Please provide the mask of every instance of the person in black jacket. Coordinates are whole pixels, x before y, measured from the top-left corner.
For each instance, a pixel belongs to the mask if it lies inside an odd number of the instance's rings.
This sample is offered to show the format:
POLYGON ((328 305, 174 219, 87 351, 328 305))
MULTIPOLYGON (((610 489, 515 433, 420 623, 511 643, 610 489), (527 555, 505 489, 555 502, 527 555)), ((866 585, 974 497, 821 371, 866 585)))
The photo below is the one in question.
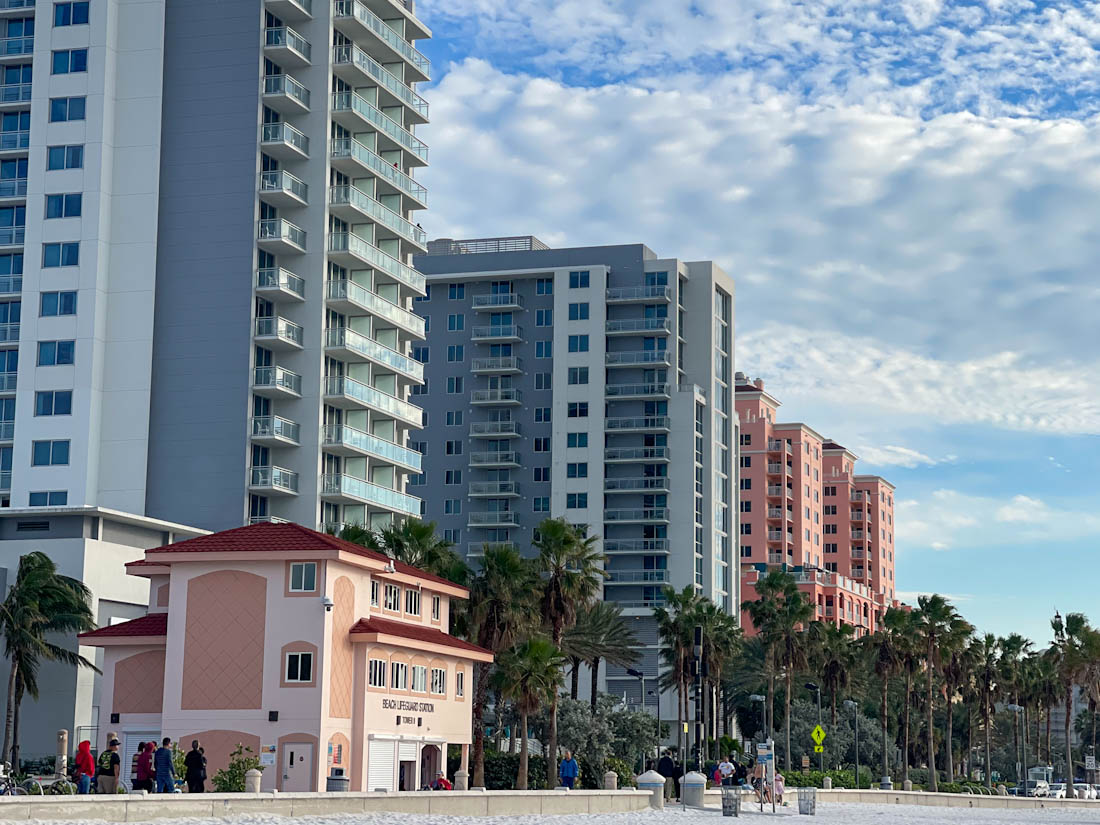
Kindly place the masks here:
POLYGON ((666 749, 662 754, 657 764, 657 772, 665 778, 665 786, 664 795, 666 799, 672 798, 675 792, 676 776, 676 764, 666 749))
POLYGON ((206 759, 203 753, 198 740, 193 740, 191 749, 186 755, 184 760, 185 774, 185 780, 187 784, 189 793, 203 793, 206 776, 206 759))

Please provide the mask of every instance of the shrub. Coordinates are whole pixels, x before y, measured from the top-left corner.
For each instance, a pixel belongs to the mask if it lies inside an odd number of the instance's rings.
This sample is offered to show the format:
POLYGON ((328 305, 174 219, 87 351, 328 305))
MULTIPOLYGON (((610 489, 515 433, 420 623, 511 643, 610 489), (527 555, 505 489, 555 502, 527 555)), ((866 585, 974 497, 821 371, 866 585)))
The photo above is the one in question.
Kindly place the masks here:
POLYGON ((605 771, 610 770, 614 771, 618 777, 618 788, 636 787, 635 775, 631 765, 624 760, 614 757, 610 757, 607 761, 605 767, 605 771))
MULTIPOLYGON (((488 790, 509 790, 514 789, 519 767, 519 754, 485 750, 485 785, 488 790)), ((530 753, 528 768, 528 789, 546 789, 546 761, 542 756, 530 753)), ((585 771, 582 765, 582 778, 585 771)))
POLYGON ((215 774, 212 781, 216 792, 245 792, 245 777, 247 772, 252 769, 263 770, 259 758, 251 748, 239 743, 237 747, 232 753, 228 765, 215 774))
MULTIPOLYGON (((831 777, 833 788, 855 788, 854 772, 851 768, 844 770, 828 770, 824 772, 813 770, 805 774, 800 772, 784 773, 785 784, 790 787, 823 787, 823 780, 825 776, 831 777)), ((873 778, 871 770, 865 766, 861 766, 859 774, 859 788, 868 789, 872 787, 873 778)))

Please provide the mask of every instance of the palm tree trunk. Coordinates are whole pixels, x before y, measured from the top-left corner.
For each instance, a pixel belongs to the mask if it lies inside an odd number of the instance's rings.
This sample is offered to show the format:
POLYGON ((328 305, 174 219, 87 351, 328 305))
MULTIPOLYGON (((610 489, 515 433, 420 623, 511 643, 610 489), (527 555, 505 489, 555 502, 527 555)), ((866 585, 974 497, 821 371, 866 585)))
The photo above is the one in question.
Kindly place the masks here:
POLYGON ((598 675, 601 661, 601 657, 595 657, 590 664, 591 672, 590 702, 592 714, 596 712, 598 699, 598 675))
POLYGON ((1065 778, 1067 799, 1076 797, 1073 786, 1074 774, 1072 754, 1071 731, 1072 699, 1072 683, 1067 683, 1065 695, 1065 720, 1066 768, 1065 778))
POLYGON ((793 773, 793 758, 791 748, 790 720, 791 712, 792 678, 791 668, 788 666, 785 675, 785 751, 787 767, 787 771, 793 773))
POLYGON ((881 716, 882 752, 882 756, 883 778, 889 776, 890 770, 888 744, 888 686, 889 682, 888 677, 884 677, 882 681, 881 716))
POLYGON ((527 731, 528 716, 526 712, 521 713, 521 722, 522 728, 520 734, 520 738, 521 744, 519 764, 516 782, 516 790, 526 790, 528 785, 528 771, 529 753, 527 731))
POLYGON ((949 689, 947 704, 947 719, 945 741, 945 750, 946 754, 945 767, 945 776, 947 782, 954 782, 954 767, 952 739, 953 739, 953 706, 952 693, 949 689))
POLYGON ((547 787, 552 788, 557 786, 557 757, 558 749, 557 716, 559 697, 556 686, 551 701, 549 717, 548 747, 546 767, 547 773, 547 787))
POLYGON ((966 757, 964 761, 965 771, 967 778, 971 777, 973 773, 973 717, 971 703, 966 703, 967 723, 967 748, 966 757))
POLYGON ((985 782, 987 789, 992 789, 991 766, 991 757, 990 710, 988 698, 983 703, 983 716, 985 747, 985 759, 983 770, 985 777, 985 782))
POLYGON ((903 748, 903 781, 909 780, 910 710, 912 690, 912 671, 907 668, 906 673, 906 685, 905 692, 903 748))
POLYGON ((21 712, 21 704, 24 697, 25 688, 21 674, 17 674, 16 689, 15 707, 13 719, 11 760, 13 772, 20 773, 20 732, 19 732, 21 712))
POLYGON ((831 697, 831 724, 833 729, 835 730, 837 722, 837 694, 834 690, 831 697))
POLYGON ((577 700, 579 691, 579 672, 581 664, 579 657, 571 657, 571 690, 570 695, 572 700, 577 700))
POLYGON ((926 691, 928 707, 927 714, 928 729, 927 733, 928 747, 928 764, 929 790, 934 793, 938 791, 938 786, 935 762, 934 734, 933 717, 934 712, 933 689, 933 669, 934 645, 930 641, 927 653, 928 658, 926 664, 927 672, 926 691))
POLYGON ((472 787, 485 787, 484 776, 485 727, 483 723, 484 713, 488 698, 490 663, 479 662, 476 666, 476 683, 473 710, 473 761, 474 765, 472 787))
POLYGON ((12 744, 12 733, 14 724, 15 698, 16 691, 15 687, 18 667, 16 662, 12 659, 8 683, 6 714, 2 756, 0 756, 0 762, 10 760, 12 744))
POLYGON ((1047 764, 1050 764, 1052 760, 1051 733, 1051 709, 1048 705, 1046 712, 1046 760, 1047 764))

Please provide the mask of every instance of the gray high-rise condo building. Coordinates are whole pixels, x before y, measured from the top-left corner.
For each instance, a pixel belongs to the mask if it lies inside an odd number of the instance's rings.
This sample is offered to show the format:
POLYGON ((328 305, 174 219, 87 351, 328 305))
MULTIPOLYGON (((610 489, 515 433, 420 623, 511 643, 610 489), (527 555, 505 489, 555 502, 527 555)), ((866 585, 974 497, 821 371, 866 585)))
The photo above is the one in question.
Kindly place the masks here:
MULTIPOLYGON (((413 389, 413 400, 425 409, 426 425, 417 450, 423 454, 423 473, 410 479, 410 489, 424 500, 424 514, 475 563, 486 544, 511 543, 529 554, 535 527, 545 518, 561 516, 599 536, 607 558, 604 597, 621 605, 647 649, 640 669, 649 680, 657 676, 657 637, 651 609, 663 601, 663 589, 692 587, 737 616, 737 422, 733 405, 734 281, 712 263, 661 258, 642 244, 550 250, 533 237, 432 241, 429 254, 414 261, 427 278, 428 294, 414 303, 427 325, 427 340, 413 351, 425 367, 425 384, 413 389)), ((607 672, 607 690, 637 700, 642 685, 619 668, 607 672)))

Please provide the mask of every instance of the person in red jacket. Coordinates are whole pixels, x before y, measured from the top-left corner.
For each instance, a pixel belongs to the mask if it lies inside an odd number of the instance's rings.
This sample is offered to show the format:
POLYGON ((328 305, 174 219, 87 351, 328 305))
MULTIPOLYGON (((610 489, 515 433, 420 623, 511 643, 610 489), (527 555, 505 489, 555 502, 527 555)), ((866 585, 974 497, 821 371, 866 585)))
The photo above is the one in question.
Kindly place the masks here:
POLYGON ((432 790, 453 790, 453 786, 442 771, 437 772, 435 781, 431 785, 432 790))
POLYGON ((144 790, 151 793, 154 789, 153 781, 155 774, 153 767, 153 760, 155 748, 155 743, 151 741, 144 743, 141 753, 137 756, 136 775, 134 786, 134 790, 144 790))
POLYGON ((91 751, 91 744, 89 740, 84 740, 79 743, 75 760, 76 770, 76 780, 79 794, 91 794, 91 780, 96 771, 95 764, 91 751))

